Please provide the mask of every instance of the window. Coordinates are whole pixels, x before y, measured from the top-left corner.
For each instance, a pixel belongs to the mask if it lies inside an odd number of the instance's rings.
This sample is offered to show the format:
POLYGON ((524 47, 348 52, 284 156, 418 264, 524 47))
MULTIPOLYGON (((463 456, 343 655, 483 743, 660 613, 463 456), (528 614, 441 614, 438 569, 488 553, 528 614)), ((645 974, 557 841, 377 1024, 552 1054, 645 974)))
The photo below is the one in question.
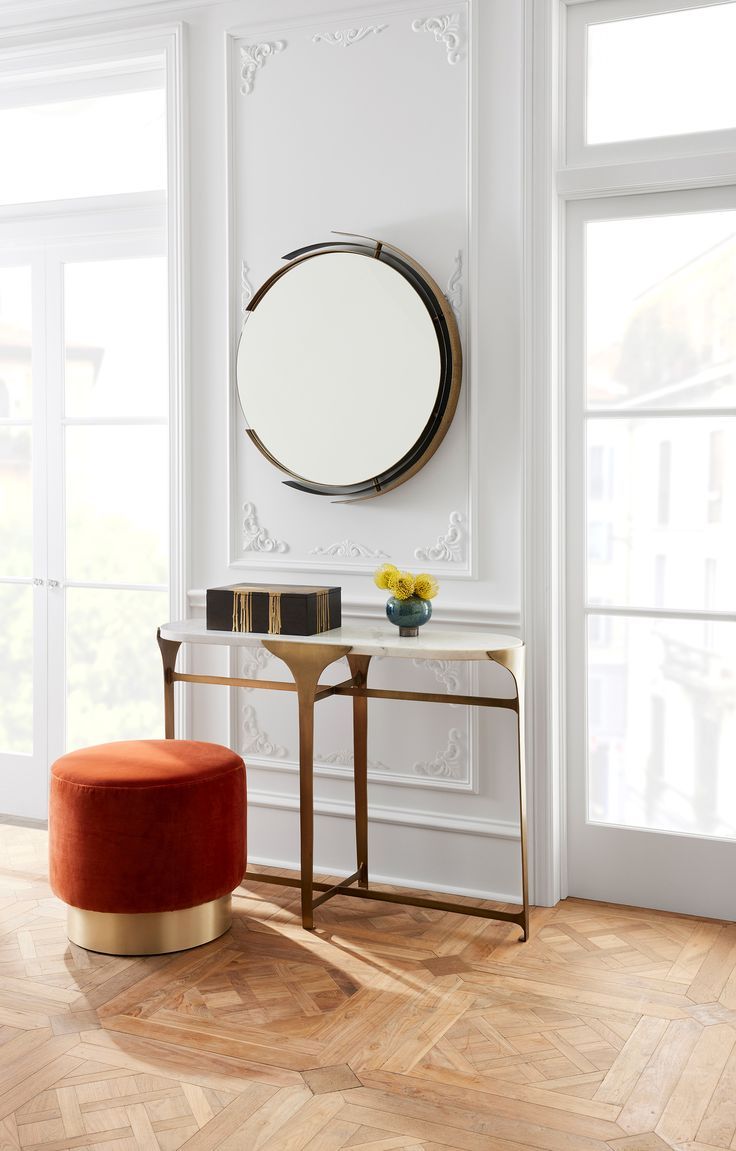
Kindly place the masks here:
POLYGON ((581 752, 571 771, 581 801, 576 816, 583 824, 736 840, 736 508, 736 326, 733 322, 736 278, 736 180, 712 181, 709 156, 720 148, 736 159, 736 99, 731 60, 736 34, 736 3, 686 4, 673 0, 590 0, 568 5, 566 166, 559 185, 570 198, 566 215, 567 475, 584 479, 568 483, 568 661, 586 696, 585 716, 572 692, 568 721, 581 752), (647 159, 648 169, 635 169, 632 162, 647 159))
POLYGON ((720 429, 710 433, 709 450, 709 475, 707 505, 707 519, 709 523, 716 524, 721 522, 723 511, 723 492, 725 469, 725 461, 724 457, 725 443, 724 431, 720 429))
POLYGON ((566 4, 567 46, 566 102, 567 106, 566 163, 582 165, 722 151, 736 142, 736 91, 733 84, 733 45, 736 40, 736 5, 730 0, 646 0, 591 0, 566 4))
POLYGON ((736 88, 733 83, 733 46, 736 41, 736 5, 724 4, 590 24, 587 29, 587 90, 586 143, 593 144, 713 131, 736 127, 736 88))
POLYGON ((0 609, 7 624, 0 632, 0 753, 5 782, 4 811, 36 818, 44 817, 47 763, 67 749, 108 740, 160 736, 163 728, 162 697, 154 629, 170 615, 171 513, 171 396, 176 395, 170 360, 169 303, 178 293, 178 268, 169 261, 170 237, 178 226, 175 204, 167 211, 167 171, 177 171, 165 116, 173 38, 166 38, 140 55, 119 53, 92 66, 70 48, 57 65, 0 77, 0 144, 4 160, 0 174, 0 609))

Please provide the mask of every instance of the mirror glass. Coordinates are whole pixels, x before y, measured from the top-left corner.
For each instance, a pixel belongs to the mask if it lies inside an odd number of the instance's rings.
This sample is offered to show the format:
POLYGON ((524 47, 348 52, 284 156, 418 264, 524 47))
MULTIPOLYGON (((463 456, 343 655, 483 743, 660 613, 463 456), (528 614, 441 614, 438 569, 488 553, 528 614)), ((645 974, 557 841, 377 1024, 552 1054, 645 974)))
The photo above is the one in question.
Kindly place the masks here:
POLYGON ((306 249, 287 258, 293 261, 270 278, 250 303, 238 350, 237 369, 238 393, 250 437, 271 462, 291 476, 291 485, 322 494, 373 495, 402 481, 437 436, 437 425, 444 422, 451 393, 452 357, 444 308, 455 322, 444 298, 440 304, 417 271, 374 243, 314 250, 306 249))

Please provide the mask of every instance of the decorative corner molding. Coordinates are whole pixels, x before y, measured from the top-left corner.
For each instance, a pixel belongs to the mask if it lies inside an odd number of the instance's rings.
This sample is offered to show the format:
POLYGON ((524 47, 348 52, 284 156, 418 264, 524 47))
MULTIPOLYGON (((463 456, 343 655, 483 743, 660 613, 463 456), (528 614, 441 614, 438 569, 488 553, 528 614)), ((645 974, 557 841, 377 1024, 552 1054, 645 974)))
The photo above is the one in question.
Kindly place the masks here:
POLYGON ((356 28, 344 29, 333 31, 319 32, 312 36, 312 43, 322 42, 346 48, 362 40, 371 34, 378 34, 387 28, 387 24, 375 26, 363 26, 356 28))
MULTIPOLYGON (((328 754, 314 754, 314 762, 326 765, 345 767, 354 767, 354 752, 342 749, 328 754)), ((391 769, 381 762, 368 759, 368 769, 371 770, 385 772, 390 772, 391 769)))
POLYGON ((414 555, 418 559, 426 561, 438 561, 450 563, 461 563, 465 561, 466 520, 464 515, 457 510, 450 513, 447 532, 443 535, 439 535, 435 545, 415 549, 414 555))
POLYGON ((430 659, 414 659, 413 663, 415 667, 427 669, 433 673, 436 679, 445 689, 449 693, 456 692, 460 689, 459 664, 453 661, 430 659))
POLYGON ((412 22, 412 29, 416 32, 425 31, 433 35, 436 41, 445 46, 448 64, 455 65, 463 59, 465 54, 465 38, 459 13, 416 19, 412 22))
POLYGON ((255 78, 258 70, 263 68, 268 58, 284 50, 287 45, 286 41, 279 40, 252 45, 241 45, 241 78, 242 82, 240 90, 241 94, 246 95, 253 93, 255 78))
POLYGON ((243 526, 242 552, 251 551, 265 553, 283 553, 289 551, 289 545, 285 542, 269 535, 266 529, 261 527, 258 522, 258 513, 253 503, 248 502, 243 505, 243 526))
POLYGON ((319 545, 311 549, 309 554, 322 557, 335 557, 353 559, 367 558, 374 559, 388 559, 388 554, 380 550, 375 550, 347 538, 332 544, 323 546, 319 545))
POLYGON ((241 328, 245 322, 247 307, 253 295, 254 291, 253 287, 248 278, 249 267, 244 259, 241 262, 240 278, 241 296, 241 328))
POLYGON ((275 743, 260 729, 256 712, 252 705, 246 705, 241 712, 241 751, 243 755, 250 754, 282 758, 287 755, 287 749, 275 743))
POLYGON ((449 731, 447 747, 436 755, 433 760, 417 762, 413 765, 414 774, 445 779, 460 780, 465 778, 466 774, 467 758, 465 746, 465 739, 460 730, 454 728, 449 731))
POLYGON ((462 281, 463 273, 463 255, 462 250, 458 250, 455 259, 455 264, 454 269, 448 281, 446 291, 446 297, 456 316, 459 320, 463 302, 463 285, 462 281))
POLYGON ((239 649, 239 674, 240 678, 249 679, 253 679, 257 678, 259 674, 273 658, 270 652, 262 647, 256 647, 252 648, 243 648, 239 649))

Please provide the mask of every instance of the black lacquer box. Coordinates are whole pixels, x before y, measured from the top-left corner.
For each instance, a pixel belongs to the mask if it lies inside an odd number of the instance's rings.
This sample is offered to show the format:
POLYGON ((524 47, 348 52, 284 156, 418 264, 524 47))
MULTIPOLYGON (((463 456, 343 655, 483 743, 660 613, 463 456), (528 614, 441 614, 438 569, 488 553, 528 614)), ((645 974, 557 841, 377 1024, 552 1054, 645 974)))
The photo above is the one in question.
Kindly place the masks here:
POLYGON ((208 589, 206 595, 206 625, 208 630, 303 636, 318 634, 341 626, 341 587, 301 585, 239 584, 220 588, 208 589))

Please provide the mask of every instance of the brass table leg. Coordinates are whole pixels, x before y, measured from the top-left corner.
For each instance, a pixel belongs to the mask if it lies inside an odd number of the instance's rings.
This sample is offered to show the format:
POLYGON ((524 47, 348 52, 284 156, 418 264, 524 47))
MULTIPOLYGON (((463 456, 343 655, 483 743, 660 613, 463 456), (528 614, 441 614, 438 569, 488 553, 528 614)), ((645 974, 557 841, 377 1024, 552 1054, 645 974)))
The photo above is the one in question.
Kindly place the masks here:
POLYGON ((524 686, 525 648, 522 646, 489 653, 489 658, 505 668, 513 677, 516 689, 515 710, 517 717, 520 829, 521 870, 523 911, 522 920, 523 942, 529 938, 528 867, 527 860, 527 836, 524 713, 524 686))
POLYGON ((174 683, 173 677, 177 656, 181 643, 177 641, 162 639, 159 628, 157 630, 157 640, 162 656, 164 675, 165 739, 171 739, 175 738, 174 683))
POLYGON ((326 667, 349 652, 349 646, 329 645, 313 645, 288 642, 270 643, 264 639, 263 645, 271 654, 284 661, 292 674, 296 686, 299 711, 300 816, 301 890, 302 926, 310 930, 314 927, 313 870, 314 865, 313 832, 314 823, 313 803, 314 703, 320 676, 326 667))
MULTIPOLYGON (((368 814, 367 791, 367 710, 368 700, 366 696, 353 695, 354 782, 356 846, 356 862, 359 875, 358 883, 360 887, 368 888, 368 814)), ((348 655, 348 662, 355 687, 365 687, 367 683, 368 669, 372 656, 348 655)))

